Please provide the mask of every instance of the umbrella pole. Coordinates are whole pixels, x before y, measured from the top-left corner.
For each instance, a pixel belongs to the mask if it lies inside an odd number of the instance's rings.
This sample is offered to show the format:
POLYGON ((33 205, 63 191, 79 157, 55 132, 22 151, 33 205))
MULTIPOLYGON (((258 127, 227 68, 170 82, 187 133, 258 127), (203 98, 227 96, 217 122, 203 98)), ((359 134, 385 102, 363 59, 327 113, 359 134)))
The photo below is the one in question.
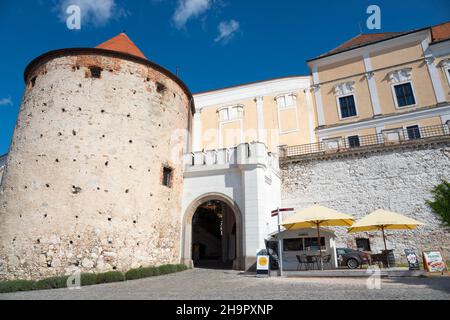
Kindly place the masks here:
POLYGON ((385 228, 383 225, 381 229, 382 231, 384 244, 385 248, 385 252, 386 256, 387 267, 390 268, 389 262, 389 258, 387 252, 386 236, 385 235, 385 228))
POLYGON ((384 226, 380 229, 382 229, 383 240, 384 240, 385 251, 387 251, 387 248, 386 239, 384 226))
POLYGON ((321 245, 320 228, 320 222, 317 222, 318 241, 319 252, 320 258, 320 267, 323 272, 323 261, 322 256, 321 245))

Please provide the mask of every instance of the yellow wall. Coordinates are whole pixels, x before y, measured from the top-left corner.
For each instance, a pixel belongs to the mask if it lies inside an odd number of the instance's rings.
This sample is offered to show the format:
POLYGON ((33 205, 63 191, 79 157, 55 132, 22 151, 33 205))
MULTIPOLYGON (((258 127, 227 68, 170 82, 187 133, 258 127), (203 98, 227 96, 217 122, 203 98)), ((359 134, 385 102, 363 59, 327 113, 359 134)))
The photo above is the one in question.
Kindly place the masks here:
MULTIPOLYGON (((309 122, 306 95, 302 90, 284 93, 293 93, 297 96, 295 108, 280 109, 280 117, 277 103, 275 99, 279 95, 272 95, 264 96, 263 104, 266 139, 266 143, 270 151, 277 152, 279 145, 297 145, 310 143, 311 139, 310 134, 310 126, 316 128, 316 117, 312 98, 311 113, 313 124, 309 122), (280 131, 279 124, 283 130, 280 131)), ((255 100, 251 99, 228 103, 221 105, 216 105, 204 108, 201 113, 202 129, 202 148, 207 150, 220 148, 218 129, 219 131, 219 118, 217 113, 220 108, 228 106, 239 105, 244 106, 244 115, 242 120, 243 142, 247 142, 257 141, 258 133, 256 106, 255 100)), ((239 143, 240 133, 240 121, 234 121, 221 125, 221 132, 223 139, 223 143, 222 147, 231 147, 239 143), (234 130, 236 134, 231 133, 234 130)), ((311 138, 316 141, 315 135, 311 138)))
POLYGON ((398 67, 390 68, 375 72, 375 76, 382 114, 400 113, 407 112, 423 107, 435 105, 436 104, 436 100, 428 70, 425 61, 406 64, 400 68, 412 68, 411 75, 412 85, 415 91, 416 105, 411 107, 396 108, 392 87, 388 77, 388 73, 399 69, 398 67))
POLYGON ((322 99, 325 121, 326 126, 339 123, 341 124, 358 121, 364 119, 371 118, 373 115, 369 89, 367 81, 364 76, 356 76, 345 79, 344 81, 340 81, 324 84, 321 88, 322 99), (339 109, 337 97, 334 91, 334 88, 338 83, 351 81, 355 82, 354 88, 355 96, 355 100, 357 108, 357 116, 341 120, 339 117, 339 109))
MULTIPOLYGON (((437 103, 428 69, 423 57, 423 50, 420 42, 382 51, 370 55, 381 111, 382 116, 413 111, 425 107, 433 106, 437 103), (411 67, 411 79, 416 101, 416 106, 397 108, 395 104, 395 99, 389 77, 389 72, 411 67)), ((368 81, 366 77, 363 56, 318 68, 318 73, 324 114, 325 126, 331 126, 340 125, 372 119, 374 115, 368 81), (337 84, 354 81, 354 93, 358 116, 340 120, 338 103, 334 88, 337 84)), ((441 77, 448 100, 450 100, 450 89, 443 70, 441 70, 441 77)), ((352 133, 343 133, 343 135, 357 134, 362 135, 366 133, 354 132, 352 133)))
POLYGON ((342 78, 365 72, 365 68, 364 63, 361 57, 360 58, 349 60, 344 63, 334 64, 329 65, 325 67, 318 68, 319 75, 319 79, 321 83, 331 81, 342 78))
POLYGON ((384 68, 388 66, 392 66, 406 63, 418 59, 423 58, 423 51, 420 43, 417 43, 397 48, 394 50, 391 49, 374 53, 370 55, 372 66, 374 70, 384 68))
POLYGON ((410 121, 405 122, 401 122, 385 126, 384 130, 392 129, 401 128, 409 126, 418 125, 421 127, 439 126, 441 125, 441 121, 440 117, 433 117, 431 118, 421 119, 410 121))

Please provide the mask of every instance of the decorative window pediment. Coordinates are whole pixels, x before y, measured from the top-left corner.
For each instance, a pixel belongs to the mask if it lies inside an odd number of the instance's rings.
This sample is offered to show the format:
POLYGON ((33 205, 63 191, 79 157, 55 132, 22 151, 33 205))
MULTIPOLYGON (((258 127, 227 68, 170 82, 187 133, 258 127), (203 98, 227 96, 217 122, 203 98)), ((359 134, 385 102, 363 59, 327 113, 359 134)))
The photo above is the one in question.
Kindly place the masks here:
POLYGON ((403 68, 405 69, 397 70, 393 71, 388 74, 389 78, 389 79, 392 84, 399 83, 412 80, 411 79, 411 68, 403 68))
POLYGON ((439 64, 439 66, 445 68, 449 67, 450 69, 450 59, 446 59, 442 60, 439 64))
POLYGON ((354 93, 354 88, 355 82, 351 81, 351 82, 340 83, 334 87, 334 91, 337 96, 345 95, 354 93))
POLYGON ((288 93, 290 94, 285 94, 277 96, 275 99, 277 101, 278 107, 283 108, 295 106, 297 97, 294 93, 288 93))
POLYGON ((220 121, 229 121, 233 120, 242 119, 243 117, 243 111, 244 107, 241 105, 237 105, 235 106, 231 106, 220 108, 218 111, 220 121))

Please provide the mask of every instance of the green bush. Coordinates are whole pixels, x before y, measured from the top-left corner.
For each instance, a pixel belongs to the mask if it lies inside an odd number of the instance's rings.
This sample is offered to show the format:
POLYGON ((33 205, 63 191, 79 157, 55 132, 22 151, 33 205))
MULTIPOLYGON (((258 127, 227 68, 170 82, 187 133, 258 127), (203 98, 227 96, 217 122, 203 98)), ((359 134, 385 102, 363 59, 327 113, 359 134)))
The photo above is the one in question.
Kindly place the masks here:
MULTIPOLYGON (((93 273, 81 273, 81 286, 87 286, 96 284, 118 282, 128 280, 132 280, 150 277, 167 274, 183 271, 188 269, 186 265, 182 264, 173 264, 156 267, 143 267, 129 270, 126 274, 116 271, 97 274, 93 273)), ((4 281, 0 281, 0 293, 7 293, 20 291, 43 290, 61 288, 66 288, 69 276, 63 276, 61 277, 53 277, 37 281, 20 280, 4 281)))
POLYGON ((173 273, 178 271, 177 266, 175 265, 163 265, 158 268, 160 272, 161 276, 162 275, 173 273))
POLYGON ((34 285, 36 281, 22 280, 13 280, 11 281, 1 281, 0 284, 0 293, 5 293, 23 291, 28 291, 33 290, 34 285))
POLYGON ((130 269, 127 273, 126 271, 125 276, 126 280, 133 280, 143 278, 142 273, 142 268, 137 268, 139 269, 130 269))
POLYGON ((143 269, 145 277, 151 277, 160 275, 160 272, 158 268, 156 267, 147 267, 143 268, 143 269))
POLYGON ((64 276, 60 277, 54 277, 48 278, 35 282, 34 287, 33 285, 33 290, 45 290, 49 289, 66 288, 67 286, 67 281, 69 277, 70 276, 64 276))
POLYGON ((432 210, 440 219, 442 223, 445 227, 450 228, 450 182, 443 180, 442 179, 442 183, 435 187, 432 191, 434 197, 433 201, 426 201, 427 204, 432 210))
POLYGON ((177 267, 177 271, 179 272, 187 270, 188 268, 186 265, 182 264, 177 264, 176 267, 177 267))
POLYGON ((97 284, 106 283, 118 282, 125 281, 125 277, 123 273, 118 271, 113 271, 109 272, 97 274, 97 280, 96 282, 97 284))
POLYGON ((159 275, 159 269, 154 267, 141 267, 139 268, 130 270, 125 274, 126 280, 132 280, 144 278, 151 277, 159 275))
POLYGON ((81 286, 86 286, 95 285, 97 282, 97 274, 93 273, 82 273, 81 276, 81 286))

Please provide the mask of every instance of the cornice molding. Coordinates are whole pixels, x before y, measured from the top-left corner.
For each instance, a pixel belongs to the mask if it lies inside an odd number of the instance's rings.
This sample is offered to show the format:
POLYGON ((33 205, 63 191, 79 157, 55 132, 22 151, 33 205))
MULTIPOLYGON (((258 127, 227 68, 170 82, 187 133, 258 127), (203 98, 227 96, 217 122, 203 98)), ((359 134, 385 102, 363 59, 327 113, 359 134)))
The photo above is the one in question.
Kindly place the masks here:
POLYGON ((425 109, 421 109, 414 111, 400 114, 396 114, 384 117, 380 117, 372 119, 364 120, 352 123, 345 124, 327 128, 319 128, 316 130, 319 138, 326 138, 336 134, 357 130, 371 128, 407 121, 426 118, 448 114, 450 114, 450 105, 443 105, 445 106, 434 107, 425 109))
POLYGON ((288 78, 272 80, 236 87, 218 90, 194 95, 195 104, 197 108, 202 108, 226 104, 231 104, 239 101, 253 99, 257 97, 271 95, 276 95, 292 91, 300 91, 310 87, 311 84, 310 77, 290 77, 288 78))
POLYGON ((378 42, 373 44, 369 44, 365 46, 352 49, 339 53, 321 58, 317 58, 316 60, 310 60, 308 63, 311 69, 326 66, 331 64, 343 62, 349 60, 378 52, 389 49, 394 49, 398 47, 413 43, 417 43, 418 44, 429 36, 430 32, 430 29, 425 29, 414 32, 378 42))

